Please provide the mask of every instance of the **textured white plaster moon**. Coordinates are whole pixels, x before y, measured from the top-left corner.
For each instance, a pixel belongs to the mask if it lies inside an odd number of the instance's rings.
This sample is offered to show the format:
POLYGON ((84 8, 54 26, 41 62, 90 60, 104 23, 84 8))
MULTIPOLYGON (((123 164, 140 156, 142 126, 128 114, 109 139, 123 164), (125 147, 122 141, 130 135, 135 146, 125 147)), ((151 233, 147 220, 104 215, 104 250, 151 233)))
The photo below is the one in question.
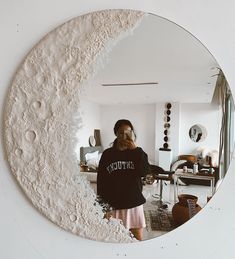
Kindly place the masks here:
POLYGON ((4 134, 5 145, 8 159, 12 172, 28 197, 37 209, 52 221, 61 227, 75 234, 94 240, 113 242, 132 242, 129 232, 115 219, 110 220, 104 219, 102 209, 95 201, 96 196, 86 179, 80 175, 74 149, 76 142, 74 133, 81 125, 78 109, 79 105, 79 99, 82 83, 94 73, 94 65, 110 48, 117 40, 131 32, 141 20, 145 13, 128 10, 105 10, 78 17, 67 22, 46 35, 30 52, 16 73, 7 97, 4 122, 5 129, 4 134))

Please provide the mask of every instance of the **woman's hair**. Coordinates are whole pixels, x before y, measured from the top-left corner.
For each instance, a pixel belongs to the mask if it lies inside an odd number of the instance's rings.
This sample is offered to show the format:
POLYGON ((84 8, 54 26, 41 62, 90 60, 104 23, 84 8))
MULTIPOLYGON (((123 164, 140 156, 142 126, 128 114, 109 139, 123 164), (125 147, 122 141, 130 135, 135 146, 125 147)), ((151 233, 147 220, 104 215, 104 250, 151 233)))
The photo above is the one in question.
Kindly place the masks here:
POLYGON ((124 125, 128 125, 131 129, 133 132, 134 130, 134 128, 132 124, 129 120, 123 119, 121 119, 117 121, 114 126, 114 134, 117 135, 117 132, 120 127, 124 125))
MULTIPOLYGON (((125 119, 121 119, 117 121, 114 126, 114 134, 117 135, 117 132, 120 127, 124 125, 126 125, 130 127, 133 132, 133 134, 136 140, 136 136, 133 125, 132 124, 129 120, 125 119)), ((117 142, 117 138, 116 138, 113 143, 113 147, 116 147, 117 142)))

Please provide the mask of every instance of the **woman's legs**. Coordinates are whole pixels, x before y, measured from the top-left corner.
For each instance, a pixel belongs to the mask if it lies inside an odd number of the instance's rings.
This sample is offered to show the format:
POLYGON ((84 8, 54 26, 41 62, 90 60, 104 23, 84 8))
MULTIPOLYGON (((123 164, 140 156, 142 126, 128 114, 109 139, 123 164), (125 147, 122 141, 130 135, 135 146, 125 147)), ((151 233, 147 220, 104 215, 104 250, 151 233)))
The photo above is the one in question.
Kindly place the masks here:
POLYGON ((136 239, 140 241, 142 240, 143 228, 131 228, 130 230, 136 239))
POLYGON ((143 230, 143 229, 146 225, 143 207, 143 205, 142 205, 129 209, 112 210, 112 216, 121 220, 122 220, 124 226, 131 231, 131 232, 137 240, 142 240, 143 230))

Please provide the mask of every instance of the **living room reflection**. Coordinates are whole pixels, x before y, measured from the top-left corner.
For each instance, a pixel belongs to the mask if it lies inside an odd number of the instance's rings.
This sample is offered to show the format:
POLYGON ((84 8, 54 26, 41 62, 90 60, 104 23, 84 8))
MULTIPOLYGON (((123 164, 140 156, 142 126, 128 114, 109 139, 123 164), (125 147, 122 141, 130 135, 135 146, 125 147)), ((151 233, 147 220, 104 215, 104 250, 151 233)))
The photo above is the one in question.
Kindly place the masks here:
POLYGON ((113 127, 116 121, 120 119, 129 119, 133 124, 137 134, 136 143, 147 153, 150 166, 150 171, 147 176, 142 178, 143 194, 146 200, 144 207, 146 226, 143 235, 144 240, 164 234, 180 226, 198 213, 209 201, 223 180, 227 170, 234 144, 233 131, 234 103, 229 87, 221 69, 214 58, 201 43, 185 30, 165 19, 152 15, 147 15, 131 35, 122 39, 110 52, 103 68, 99 67, 96 75, 87 82, 80 98, 80 111, 83 127, 77 132, 78 140, 76 151, 81 173, 90 183, 95 192, 97 191, 97 170, 102 152, 111 146, 115 138, 113 127))

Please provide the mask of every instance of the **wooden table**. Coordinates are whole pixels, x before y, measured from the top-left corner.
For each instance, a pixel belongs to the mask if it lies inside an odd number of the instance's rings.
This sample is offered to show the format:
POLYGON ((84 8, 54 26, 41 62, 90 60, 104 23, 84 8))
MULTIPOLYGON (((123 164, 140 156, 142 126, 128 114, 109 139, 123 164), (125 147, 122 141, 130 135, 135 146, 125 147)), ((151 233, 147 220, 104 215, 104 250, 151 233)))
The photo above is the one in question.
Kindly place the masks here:
POLYGON ((215 191, 215 179, 214 175, 209 174, 205 174, 197 173, 199 174, 189 173, 185 173, 184 174, 183 169, 177 169, 174 174, 173 176, 174 182, 174 203, 176 203, 178 195, 178 179, 181 178, 197 179, 204 180, 210 180, 211 186, 211 190, 212 196, 214 195, 215 191))

